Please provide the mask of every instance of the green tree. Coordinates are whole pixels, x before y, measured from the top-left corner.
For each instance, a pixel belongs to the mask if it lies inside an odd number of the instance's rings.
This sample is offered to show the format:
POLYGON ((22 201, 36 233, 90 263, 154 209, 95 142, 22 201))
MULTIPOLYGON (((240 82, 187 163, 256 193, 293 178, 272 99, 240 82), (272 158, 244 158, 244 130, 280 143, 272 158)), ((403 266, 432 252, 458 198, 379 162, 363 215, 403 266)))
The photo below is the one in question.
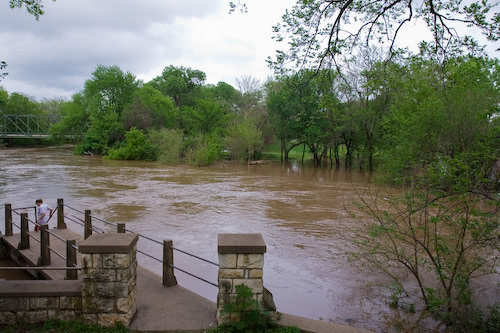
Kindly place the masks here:
POLYGON ((206 74, 199 70, 194 70, 190 68, 178 67, 171 65, 164 68, 161 75, 157 76, 150 82, 154 87, 165 95, 171 97, 174 101, 176 106, 179 107, 186 105, 192 105, 192 98, 189 97, 195 90, 203 85, 206 78, 206 74))
POLYGON ((226 143, 226 147, 233 157, 238 159, 247 160, 250 162, 251 158, 256 158, 263 148, 263 143, 262 134, 257 127, 255 118, 238 118, 228 127, 225 139, 226 143))
POLYGON ((386 138, 386 146, 384 152, 387 170, 400 179, 415 176, 413 170, 418 169, 423 170, 437 163, 446 168, 443 163, 459 160, 475 170, 485 176, 497 155, 497 145, 494 138, 498 133, 497 115, 499 111, 500 93, 498 82, 500 65, 496 59, 463 57, 450 60, 442 66, 431 60, 413 59, 399 71, 403 75, 395 76, 393 101, 391 105, 391 113, 385 124, 386 138), (476 170, 480 158, 484 167, 476 170))
POLYGON ((204 134, 208 134, 214 132, 218 129, 222 129, 226 126, 228 118, 226 113, 222 105, 213 99, 199 99, 194 106, 188 107, 184 107, 182 110, 182 121, 188 133, 195 135, 199 133, 204 134))
POLYGON ((264 88, 260 81, 248 75, 245 75, 236 79, 237 86, 240 92, 240 97, 238 100, 236 113, 245 118, 252 118, 257 129, 261 132, 264 145, 272 144, 276 139, 273 128, 269 121, 265 97, 264 88))
POLYGON ((59 107, 60 120, 50 128, 50 132, 52 136, 61 139, 67 138, 69 135, 76 142, 80 142, 83 138, 88 129, 89 123, 90 122, 88 110, 85 99, 82 94, 78 93, 73 96, 71 101, 63 102, 59 107))
POLYGON ((99 65, 93 73, 91 79, 86 81, 83 93, 88 110, 89 116, 89 124, 87 132, 84 139, 78 146, 76 151, 81 153, 86 152, 90 152, 100 154, 105 154, 108 149, 123 139, 125 130, 121 121, 121 116, 125 108, 132 102, 139 83, 131 73, 125 73, 117 66, 112 66, 108 67, 99 65))
POLYGON ((296 77, 292 75, 290 76, 282 76, 276 81, 271 81, 266 84, 267 96, 266 101, 270 122, 274 128, 276 137, 280 141, 281 153, 281 161, 288 162, 289 152, 294 148, 304 143, 301 140, 301 130, 303 127, 298 116, 303 109, 303 105, 298 90, 300 85, 296 77))
POLYGON ((7 95, 8 97, 4 104, 2 108, 5 114, 18 115, 37 115, 44 114, 42 110, 39 103, 22 94, 18 93, 12 93, 7 95))
POLYGON ((146 131, 150 129, 159 129, 164 127, 171 128, 178 128, 178 108, 176 108, 171 98, 164 95, 149 84, 147 84, 135 91, 135 95, 132 103, 128 105, 123 112, 122 119, 124 125, 127 130, 133 127, 146 131))

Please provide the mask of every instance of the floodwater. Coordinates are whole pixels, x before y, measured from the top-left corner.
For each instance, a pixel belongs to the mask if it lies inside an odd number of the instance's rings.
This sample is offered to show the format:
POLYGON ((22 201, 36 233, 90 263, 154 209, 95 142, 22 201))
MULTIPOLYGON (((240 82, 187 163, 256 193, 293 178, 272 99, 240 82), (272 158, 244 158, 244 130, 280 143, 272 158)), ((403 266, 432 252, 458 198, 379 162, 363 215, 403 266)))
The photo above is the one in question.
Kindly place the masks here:
MULTIPOLYGON (((283 167, 278 163, 261 164, 248 166, 229 163, 207 167, 173 166, 155 163, 107 160, 96 156, 76 156, 68 148, 0 149, 0 204, 11 203, 13 208, 32 206, 39 197, 54 208, 59 197, 64 199, 68 227, 83 234, 83 227, 70 221, 84 218, 79 212, 90 209, 93 215, 110 222, 126 223, 126 228, 160 242, 167 238, 173 240, 174 247, 217 263, 217 235, 221 233, 261 233, 267 245, 264 269, 264 286, 273 293, 277 311, 380 331, 398 330, 394 327, 410 327, 417 317, 391 308, 387 304, 389 292, 380 285, 385 282, 382 277, 346 261, 343 255, 346 236, 351 222, 346 211, 358 197, 358 190, 366 186, 369 177, 362 174, 295 166, 283 167)), ((217 267, 175 251, 174 265, 213 283, 217 283, 217 267)), ((216 301, 217 288, 177 270, 175 272, 179 284, 211 300, 216 301)), ((156 258, 162 258, 162 246, 141 237, 138 249, 156 258)), ((139 264, 158 274, 162 272, 161 264, 147 256, 138 253, 139 264)), ((438 323, 428 320, 422 324, 430 329, 441 329, 438 323)), ((110 227, 93 218, 95 226, 107 231, 110 227)), ((4 229, 3 214, 1 214, 0 231, 4 229)), ((55 225, 55 218, 49 223, 55 225)))

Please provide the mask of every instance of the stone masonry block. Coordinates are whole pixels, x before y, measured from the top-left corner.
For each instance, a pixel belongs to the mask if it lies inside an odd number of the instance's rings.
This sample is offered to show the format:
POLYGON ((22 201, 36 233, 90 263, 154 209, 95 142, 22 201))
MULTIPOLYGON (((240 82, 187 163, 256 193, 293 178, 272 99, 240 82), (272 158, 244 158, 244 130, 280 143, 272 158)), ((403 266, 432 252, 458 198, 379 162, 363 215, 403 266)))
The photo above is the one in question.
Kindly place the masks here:
POLYGON ((103 266, 103 255, 98 253, 99 254, 91 254, 92 262, 92 267, 95 268, 102 268, 103 266))
POLYGON ((118 268, 122 269, 129 268, 131 263, 130 256, 129 254, 104 254, 102 255, 103 261, 103 267, 106 268, 118 268))
POLYGON ((48 311, 46 310, 38 310, 36 311, 28 311, 24 313, 17 313, 17 315, 18 319, 23 320, 28 323, 44 323, 48 316, 48 311))
POLYGON ((99 283, 95 283, 94 287, 95 295, 95 296, 100 297, 111 297, 115 296, 115 282, 101 282, 99 283))
POLYGON ((76 297, 70 296, 62 296, 61 295, 59 303, 60 302, 59 308, 62 310, 81 310, 82 308, 82 298, 80 297, 74 296, 76 297))
POLYGON ((87 279, 82 281, 82 296, 95 296, 94 288, 95 282, 91 280, 87 279))
POLYGON ((23 311, 27 309, 28 309, 29 303, 29 298, 27 297, 3 297, 1 298, 0 299, 0 310, 1 312, 6 311, 23 311))
POLYGON ((130 310, 127 313, 123 314, 98 314, 98 324, 107 327, 113 327, 115 324, 115 322, 119 322, 126 326, 128 326, 137 311, 137 306, 134 304, 130 310))
POLYGON ((74 320, 78 319, 81 314, 80 311, 68 310, 48 310, 48 318, 61 320, 66 321, 74 320))
POLYGON ((121 298, 117 298, 116 301, 116 307, 119 313, 128 313, 132 307, 135 303, 136 299, 136 289, 135 289, 130 293, 129 297, 121 298))
POLYGON ((219 277, 218 281, 219 289, 219 294, 224 293, 231 293, 233 289, 232 279, 220 279, 219 277))
POLYGON ((262 294, 263 292, 263 283, 262 279, 234 279, 233 282, 233 288, 232 293, 236 293, 236 286, 241 284, 245 285, 251 289, 253 294, 262 294))
POLYGON ((130 280, 132 276, 133 272, 131 268, 123 268, 125 269, 120 268, 118 269, 116 269, 116 281, 121 282, 126 282, 130 280))
POLYGON ((92 268, 85 270, 83 280, 89 279, 95 281, 107 281, 112 282, 116 281, 116 275, 115 270, 111 269, 97 269, 92 268))
POLYGON ((240 268, 257 268, 262 269, 264 264, 264 255, 262 254, 238 254, 237 257, 237 267, 240 268))
POLYGON ((244 270, 242 269, 219 269, 219 275, 218 273, 219 278, 228 279, 240 279, 244 278, 244 270))
POLYGON ((251 269, 250 268, 248 277, 252 279, 261 278, 263 277, 263 269, 251 269))
POLYGON ((237 266, 237 255, 235 254, 219 254, 219 267, 222 268, 229 268, 227 269, 236 268, 237 266))
POLYGON ((0 311, 0 323, 5 324, 15 324, 16 322, 16 317, 14 313, 9 311, 0 311))
POLYGON ((86 297, 82 297, 82 309, 83 313, 107 313, 115 311, 115 298, 108 298, 86 297))
POLYGON ((29 300, 29 309, 31 310, 52 309, 59 308, 59 297, 30 297, 29 300))
POLYGON ((96 325, 98 322, 98 317, 96 313, 82 313, 81 318, 84 323, 91 325, 96 325))

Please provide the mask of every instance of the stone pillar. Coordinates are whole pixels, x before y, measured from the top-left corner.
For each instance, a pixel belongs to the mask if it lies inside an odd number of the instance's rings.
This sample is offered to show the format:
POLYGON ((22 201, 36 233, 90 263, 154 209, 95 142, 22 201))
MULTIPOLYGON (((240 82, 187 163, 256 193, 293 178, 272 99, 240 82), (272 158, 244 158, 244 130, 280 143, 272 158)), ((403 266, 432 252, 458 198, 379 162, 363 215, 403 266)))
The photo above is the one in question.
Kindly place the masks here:
POLYGON ((235 302, 236 298, 236 286, 241 284, 245 285, 251 289, 254 297, 259 303, 262 310, 266 310, 275 311, 276 309, 272 300, 272 296, 263 286, 263 276, 264 254, 266 251, 266 245, 261 234, 218 234, 218 246, 219 266, 218 281, 219 289, 217 301, 217 320, 219 324, 230 322, 233 319, 237 319, 238 314, 234 318, 230 318, 226 315, 221 315, 221 311, 225 303, 235 302))
POLYGON ((131 233, 122 234, 112 233, 92 235, 79 245, 83 270, 82 285, 82 316, 85 322, 109 327, 113 326, 116 321, 128 326, 137 310, 136 299, 136 272, 137 268, 136 249, 138 235, 131 233))

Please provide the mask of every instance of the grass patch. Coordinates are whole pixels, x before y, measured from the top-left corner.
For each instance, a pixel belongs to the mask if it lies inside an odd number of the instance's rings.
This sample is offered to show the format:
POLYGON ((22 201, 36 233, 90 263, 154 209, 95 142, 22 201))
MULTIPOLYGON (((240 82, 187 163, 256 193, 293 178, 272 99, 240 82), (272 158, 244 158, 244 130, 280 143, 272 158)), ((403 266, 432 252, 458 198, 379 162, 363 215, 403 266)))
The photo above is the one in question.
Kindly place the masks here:
MULTIPOLYGON (((281 156, 281 150, 279 141, 272 144, 264 148, 262 152, 262 158, 270 160, 280 160, 281 156)), ((289 160, 301 160, 304 152, 304 146, 300 145, 292 149, 289 154, 289 160)), ((308 161, 313 159, 313 155, 309 152, 307 148, 306 148, 304 156, 304 161, 308 161)))

